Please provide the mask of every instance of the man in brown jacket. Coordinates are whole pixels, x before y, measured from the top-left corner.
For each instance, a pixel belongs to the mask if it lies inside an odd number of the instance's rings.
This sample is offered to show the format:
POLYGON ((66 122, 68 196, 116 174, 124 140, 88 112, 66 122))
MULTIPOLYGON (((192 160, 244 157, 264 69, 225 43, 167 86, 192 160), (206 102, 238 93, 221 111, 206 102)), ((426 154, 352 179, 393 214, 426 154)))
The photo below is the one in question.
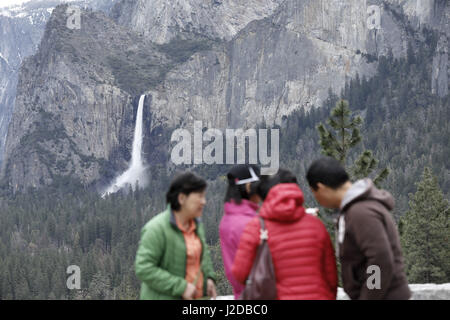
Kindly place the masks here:
POLYGON ((338 161, 329 157, 324 157, 312 163, 307 173, 307 180, 318 203, 326 208, 341 209, 337 225, 336 248, 341 264, 341 271, 344 290, 351 299, 409 299, 411 295, 404 270, 401 248, 397 229, 390 213, 394 206, 394 200, 390 193, 376 188, 370 179, 359 180, 354 183, 350 182, 348 174, 338 161))

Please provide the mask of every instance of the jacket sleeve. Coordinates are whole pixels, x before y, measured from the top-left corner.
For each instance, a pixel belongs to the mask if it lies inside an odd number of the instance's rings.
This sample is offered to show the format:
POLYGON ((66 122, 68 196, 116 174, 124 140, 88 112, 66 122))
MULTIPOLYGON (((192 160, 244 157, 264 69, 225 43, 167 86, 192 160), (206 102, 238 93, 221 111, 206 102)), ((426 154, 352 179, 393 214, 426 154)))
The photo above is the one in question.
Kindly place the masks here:
POLYGON ((147 229, 143 228, 141 234, 141 240, 137 252, 135 266, 136 275, 140 281, 144 282, 153 289, 164 294, 168 295, 181 297, 187 285, 186 279, 176 276, 161 268, 159 266, 160 261, 164 253, 165 247, 165 242, 163 230, 154 225, 150 225, 147 229))
POLYGON ((256 254, 259 243, 259 235, 260 223, 258 218, 253 218, 246 226, 244 230, 240 239, 239 245, 234 259, 232 269, 232 273, 235 279, 241 283, 244 284, 250 273, 256 254))
POLYGON ((362 210, 358 205, 354 205, 351 209, 351 219, 349 227, 354 236, 358 246, 366 258, 367 262, 367 267, 374 266, 379 268, 380 272, 380 284, 379 288, 369 289, 367 281, 372 275, 377 276, 372 272, 366 273, 371 270, 365 270, 366 274, 363 282, 358 300, 376 300, 383 299, 388 290, 393 277, 394 261, 394 257, 384 224, 382 220, 382 216, 372 209, 368 209, 362 210))
POLYGON ((337 273, 336 260, 333 246, 329 235, 324 225, 320 221, 321 225, 322 231, 323 238, 322 236, 323 248, 324 248, 323 253, 323 269, 324 277, 329 287, 329 291, 331 296, 336 300, 337 293, 338 277, 337 273))

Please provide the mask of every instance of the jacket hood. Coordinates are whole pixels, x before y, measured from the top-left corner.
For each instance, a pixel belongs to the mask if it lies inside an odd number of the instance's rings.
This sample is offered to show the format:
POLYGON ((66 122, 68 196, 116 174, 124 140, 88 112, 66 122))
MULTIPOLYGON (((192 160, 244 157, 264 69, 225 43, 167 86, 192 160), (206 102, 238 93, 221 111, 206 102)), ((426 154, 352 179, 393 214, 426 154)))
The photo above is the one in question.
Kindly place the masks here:
POLYGON ((302 192, 298 185, 294 183, 282 183, 284 184, 279 184, 271 188, 261 208, 260 213, 261 217, 271 220, 282 221, 286 222, 298 220, 304 216, 305 210, 303 207, 304 197, 302 192))
POLYGON ((358 201, 365 200, 375 200, 383 204, 388 210, 393 210, 395 203, 394 199, 390 193, 384 190, 376 188, 371 179, 366 178, 366 179, 359 180, 352 184, 350 188, 346 193, 341 203, 340 210, 342 211, 346 209, 349 205, 358 201))

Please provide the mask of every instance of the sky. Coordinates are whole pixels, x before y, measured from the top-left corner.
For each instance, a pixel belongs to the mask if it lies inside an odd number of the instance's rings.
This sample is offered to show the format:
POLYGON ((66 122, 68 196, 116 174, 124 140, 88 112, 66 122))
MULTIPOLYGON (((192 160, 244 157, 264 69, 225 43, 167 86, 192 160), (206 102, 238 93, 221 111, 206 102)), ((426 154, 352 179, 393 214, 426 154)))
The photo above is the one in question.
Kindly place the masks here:
POLYGON ((0 0, 0 8, 2 7, 6 7, 8 6, 20 4, 26 2, 30 1, 28 0, 0 0))
MULTIPOLYGON (((6 7, 14 5, 19 5, 26 2, 31 2, 36 1, 38 0, 0 0, 0 8, 6 7)), ((67 2, 74 1, 76 0, 65 0, 67 2)))

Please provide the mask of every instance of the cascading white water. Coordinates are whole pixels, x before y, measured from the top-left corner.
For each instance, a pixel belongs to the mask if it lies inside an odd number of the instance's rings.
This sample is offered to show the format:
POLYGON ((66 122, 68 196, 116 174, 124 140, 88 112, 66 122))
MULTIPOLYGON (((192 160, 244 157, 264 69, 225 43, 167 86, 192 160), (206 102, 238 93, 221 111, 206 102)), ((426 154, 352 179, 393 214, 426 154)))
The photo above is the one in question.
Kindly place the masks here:
POLYGON ((134 190, 136 183, 140 188, 145 187, 147 183, 147 179, 145 173, 145 167, 142 162, 142 158, 141 153, 142 146, 143 106, 145 98, 145 95, 141 95, 140 98, 137 112, 132 151, 131 163, 129 167, 126 171, 116 178, 114 182, 109 186, 102 196, 103 197, 108 194, 116 192, 125 186, 131 185, 134 190))
POLYGON ((142 166, 142 159, 141 155, 142 143, 142 138, 143 106, 145 98, 145 95, 141 95, 139 102, 136 119, 136 122, 134 136, 132 151, 131 166, 132 167, 129 168, 142 166))

